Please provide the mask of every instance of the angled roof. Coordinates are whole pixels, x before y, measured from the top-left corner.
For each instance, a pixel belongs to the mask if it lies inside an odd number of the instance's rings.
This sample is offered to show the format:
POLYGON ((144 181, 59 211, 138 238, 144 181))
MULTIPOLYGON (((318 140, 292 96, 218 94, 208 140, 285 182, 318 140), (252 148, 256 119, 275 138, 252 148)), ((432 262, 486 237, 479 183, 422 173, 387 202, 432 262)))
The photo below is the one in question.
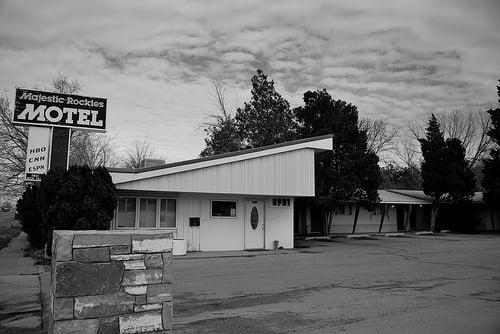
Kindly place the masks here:
POLYGON ((381 203, 396 204, 410 204, 425 205, 432 204, 432 200, 429 200, 425 198, 421 198, 405 194, 406 190, 392 190, 387 189, 383 190, 378 190, 378 194, 381 201, 381 203))
POLYGON ((420 200, 427 201, 432 204, 433 199, 432 197, 427 195, 421 190, 416 190, 396 189, 386 189, 387 191, 392 193, 401 195, 420 200))
POLYGON ((308 138, 256 148, 248 149, 201 158, 188 160, 172 163, 151 167, 136 169, 110 168, 108 169, 112 177, 115 184, 116 184, 165 175, 221 165, 234 162, 256 158, 303 149, 328 150, 332 150, 332 135, 326 135, 308 138))
MULTIPOLYGON (((385 189, 384 192, 415 199, 416 200, 424 201, 427 203, 418 203, 421 204, 432 204, 433 199, 431 196, 427 195, 421 190, 413 190, 393 189, 385 189)), ((475 192, 471 200, 473 204, 474 203, 483 203, 483 196, 482 192, 475 192)), ((381 197, 379 192, 379 197, 381 197)), ((385 194, 389 196, 391 195, 385 194)))
POLYGON ((475 192, 471 200, 472 200, 473 203, 484 203, 483 196, 483 192, 475 192))

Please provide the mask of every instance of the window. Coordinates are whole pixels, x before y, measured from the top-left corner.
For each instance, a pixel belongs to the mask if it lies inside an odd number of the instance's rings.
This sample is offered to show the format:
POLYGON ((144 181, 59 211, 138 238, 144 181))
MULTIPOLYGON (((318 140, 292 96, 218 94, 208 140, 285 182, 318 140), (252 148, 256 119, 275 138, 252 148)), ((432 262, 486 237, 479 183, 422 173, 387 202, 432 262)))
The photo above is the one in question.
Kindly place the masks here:
POLYGON ((343 215, 347 214, 345 212, 345 205, 343 204, 337 204, 335 208, 335 213, 338 215, 343 215))
POLYGON ((120 197, 118 202, 116 216, 116 228, 176 228, 176 199, 172 199, 149 197, 120 197))
POLYGON ((135 227, 136 211, 136 198, 130 197, 124 197, 119 199, 118 206, 117 223, 117 227, 131 228, 135 227))
POLYGON ((352 215, 352 209, 353 207, 351 203, 341 203, 334 206, 334 213, 337 215, 352 215))
POLYGON ((140 228, 152 228, 156 227, 156 212, 157 198, 140 198, 139 225, 140 228))
POLYGON ((166 228, 169 227, 176 227, 176 200, 172 199, 161 199, 160 212, 160 227, 166 228))
POLYGON ((212 217, 236 217, 236 201, 212 201, 212 217))

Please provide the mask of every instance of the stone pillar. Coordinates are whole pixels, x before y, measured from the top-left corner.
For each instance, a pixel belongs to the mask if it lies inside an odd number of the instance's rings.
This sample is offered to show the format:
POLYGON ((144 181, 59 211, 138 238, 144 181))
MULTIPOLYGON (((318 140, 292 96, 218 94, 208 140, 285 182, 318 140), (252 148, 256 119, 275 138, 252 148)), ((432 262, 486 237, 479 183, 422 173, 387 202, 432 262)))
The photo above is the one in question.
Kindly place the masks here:
POLYGON ((172 296, 172 234, 159 231, 149 231, 136 230, 132 231, 54 231, 52 251, 51 309, 49 333, 87 333, 91 334, 106 333, 131 333, 170 332, 172 328, 173 307, 172 296))

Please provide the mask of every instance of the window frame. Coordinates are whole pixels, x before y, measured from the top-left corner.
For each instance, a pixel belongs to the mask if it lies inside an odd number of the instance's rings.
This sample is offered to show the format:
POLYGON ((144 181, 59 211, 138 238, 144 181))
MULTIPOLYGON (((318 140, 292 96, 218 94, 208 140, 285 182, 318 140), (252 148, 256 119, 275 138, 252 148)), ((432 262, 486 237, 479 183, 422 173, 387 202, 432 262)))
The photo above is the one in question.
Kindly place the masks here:
MULTIPOLYGON (((163 197, 158 197, 157 200, 157 218, 156 222, 158 227, 156 228, 165 230, 170 229, 176 229, 178 228, 177 219, 178 203, 177 198, 163 197), (175 200, 175 226, 173 227, 161 227, 160 214, 161 216, 161 201, 163 200, 167 200, 166 210, 167 209, 168 209, 168 200, 175 200)), ((167 210, 166 214, 166 218, 168 218, 168 210, 167 210)), ((165 221, 168 222, 168 221, 169 220, 165 221)))
POLYGON ((116 230, 135 230, 140 229, 151 230, 155 229, 168 230, 174 230, 178 229, 178 223, 177 219, 178 217, 177 213, 178 209, 178 198, 172 197, 138 196, 123 196, 120 198, 135 198, 136 202, 134 227, 122 227, 118 226, 118 219, 119 207, 120 195, 117 202, 117 206, 115 211, 114 224, 116 230), (147 199, 156 199, 155 225, 154 227, 139 227, 140 211, 140 202, 142 198, 147 199), (175 200, 176 205, 175 218, 175 227, 160 227, 160 213, 161 199, 169 200, 175 200))
POLYGON ((228 199, 211 199, 210 202, 210 218, 213 219, 238 219, 238 200, 228 199), (235 216, 213 216, 213 202, 233 202, 235 203, 235 207, 236 213, 235 211, 235 216))
POLYGON ((138 219, 138 204, 137 197, 133 196, 124 196, 120 198, 134 198, 135 200, 135 207, 134 222, 134 226, 118 226, 118 222, 119 208, 120 197, 118 198, 115 216, 114 218, 115 224, 115 229, 128 230, 132 230, 137 229, 138 219))

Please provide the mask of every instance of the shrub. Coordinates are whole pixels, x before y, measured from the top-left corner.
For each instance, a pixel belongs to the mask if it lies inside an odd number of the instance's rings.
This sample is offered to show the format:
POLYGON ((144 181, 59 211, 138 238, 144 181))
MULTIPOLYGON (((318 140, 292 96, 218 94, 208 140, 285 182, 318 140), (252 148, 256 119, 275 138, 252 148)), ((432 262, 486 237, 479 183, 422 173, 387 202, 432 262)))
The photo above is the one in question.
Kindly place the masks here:
POLYGON ((93 170, 86 166, 71 166, 68 171, 57 169, 52 170, 46 175, 42 177, 39 190, 38 203, 46 228, 49 253, 51 248, 52 231, 56 229, 81 230, 93 229, 100 230, 109 229, 117 202, 116 189, 109 174, 105 168, 99 167, 93 170))
POLYGON ((43 247, 47 240, 42 217, 37 204, 38 187, 34 185, 31 185, 27 187, 22 196, 18 201, 16 208, 17 208, 18 216, 22 226, 22 230, 27 234, 29 242, 31 243, 32 247, 38 249, 43 247))

